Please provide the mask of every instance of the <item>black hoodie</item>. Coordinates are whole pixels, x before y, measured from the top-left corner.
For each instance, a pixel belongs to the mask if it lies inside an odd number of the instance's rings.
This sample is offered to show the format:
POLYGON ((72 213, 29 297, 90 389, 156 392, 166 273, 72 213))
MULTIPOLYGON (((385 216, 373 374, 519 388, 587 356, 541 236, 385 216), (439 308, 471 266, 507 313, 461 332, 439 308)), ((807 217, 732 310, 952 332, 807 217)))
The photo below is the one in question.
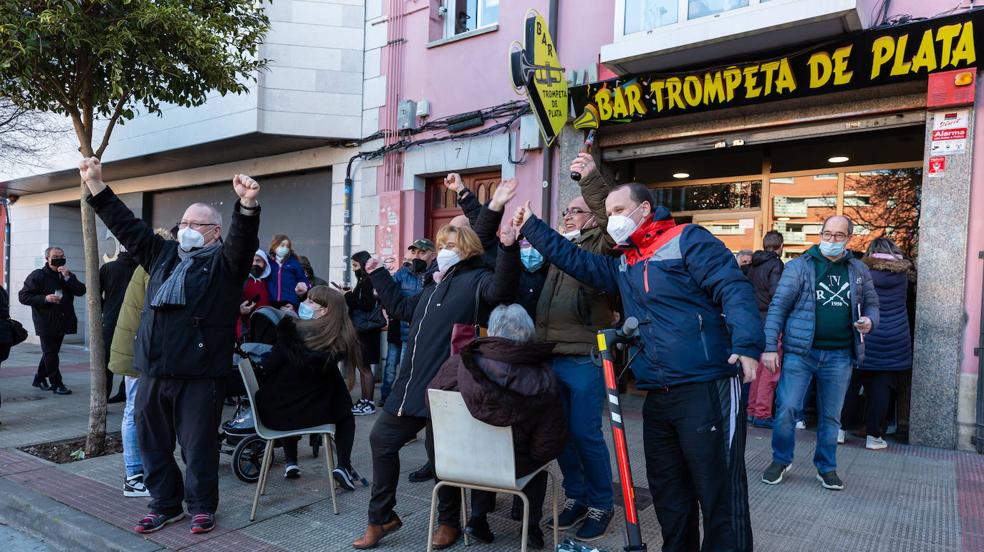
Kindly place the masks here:
POLYGON ((753 254, 751 265, 746 274, 754 288, 759 312, 764 321, 768 312, 769 306, 778 286, 784 267, 783 263, 776 252, 761 250, 753 254))

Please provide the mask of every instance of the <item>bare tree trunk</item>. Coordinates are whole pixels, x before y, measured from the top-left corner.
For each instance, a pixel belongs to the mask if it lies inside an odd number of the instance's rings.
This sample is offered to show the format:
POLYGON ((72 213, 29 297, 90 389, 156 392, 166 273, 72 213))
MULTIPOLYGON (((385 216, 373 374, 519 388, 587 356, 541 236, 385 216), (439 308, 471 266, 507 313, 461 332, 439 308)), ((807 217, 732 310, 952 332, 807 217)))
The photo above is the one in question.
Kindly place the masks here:
POLYGON ((82 232, 85 264, 87 295, 87 320, 86 325, 90 351, 90 404, 87 435, 85 449, 86 457, 100 456, 104 451, 105 446, 107 405, 106 400, 105 348, 102 323, 101 291, 99 277, 99 265, 98 242, 96 231, 95 212, 85 199, 90 195, 86 186, 82 181, 81 204, 82 232))

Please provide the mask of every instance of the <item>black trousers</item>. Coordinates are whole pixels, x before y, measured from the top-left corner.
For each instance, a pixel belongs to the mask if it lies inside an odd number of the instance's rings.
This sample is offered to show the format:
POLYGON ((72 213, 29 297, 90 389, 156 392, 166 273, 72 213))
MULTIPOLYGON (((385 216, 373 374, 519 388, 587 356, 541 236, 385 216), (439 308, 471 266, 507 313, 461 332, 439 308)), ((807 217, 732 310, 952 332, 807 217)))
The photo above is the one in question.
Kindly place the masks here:
MULTIPOLYGON (((530 501, 529 524, 530 529, 538 528, 542 519, 543 505, 545 499, 548 480, 547 472, 540 472, 529 481, 522 489, 530 501)), ((471 518, 482 518, 492 511, 495 505, 496 493, 485 491, 472 490, 471 495, 471 518)))
MULTIPOLYGON (((885 430, 892 387, 896 386, 897 372, 891 371, 863 370, 853 370, 851 381, 847 392, 842 410, 841 419, 853 422, 858 414, 859 400, 859 391, 863 387, 866 400, 866 410, 865 414, 866 434, 875 437, 882 437, 885 430)), ((849 427, 845 421, 845 428, 849 427)))
MULTIPOLYGON (((336 432, 334 437, 337 454, 337 458, 336 467, 351 469, 351 456, 354 443, 356 428, 354 415, 349 415, 336 423, 336 432)), ((285 456, 288 463, 297 463, 298 455, 298 444, 302 437, 298 436, 297 437, 285 438, 279 440, 284 450, 285 456)))
POLYGON ((59 357, 60 349, 63 343, 64 335, 39 335, 42 355, 35 378, 35 382, 42 381, 47 379, 49 384, 53 387, 57 387, 63 385, 62 376, 59 369, 59 357))
MULTIPOLYGON (((400 475, 400 465, 399 452, 407 442, 416 436, 422 428, 428 428, 425 444, 429 461, 433 463, 434 454, 429 418, 405 416, 398 417, 382 410, 372 430, 370 439, 373 467, 373 485, 368 514, 370 524, 385 524, 391 520, 396 502, 396 491, 400 475)), ((438 520, 440 524, 460 528, 460 489, 445 486, 439 492, 438 520)))
POLYGON ((224 397, 224 379, 200 379, 190 380, 159 378, 142 375, 139 379, 134 412, 146 485, 152 497, 149 507, 151 511, 164 514, 175 514, 182 511, 182 502, 186 502, 189 513, 215 513, 219 497, 218 477, 219 455, 218 429, 224 397), (186 471, 184 479, 174 458, 175 442, 181 445, 186 471))
POLYGON ((745 433, 744 412, 741 408, 741 382, 736 378, 724 378, 717 381, 678 385, 665 390, 649 392, 643 408, 644 442, 648 480, 663 538, 663 552, 722 551, 749 551, 753 550, 744 455, 745 433), (700 544, 699 515, 703 514, 704 543, 700 544))

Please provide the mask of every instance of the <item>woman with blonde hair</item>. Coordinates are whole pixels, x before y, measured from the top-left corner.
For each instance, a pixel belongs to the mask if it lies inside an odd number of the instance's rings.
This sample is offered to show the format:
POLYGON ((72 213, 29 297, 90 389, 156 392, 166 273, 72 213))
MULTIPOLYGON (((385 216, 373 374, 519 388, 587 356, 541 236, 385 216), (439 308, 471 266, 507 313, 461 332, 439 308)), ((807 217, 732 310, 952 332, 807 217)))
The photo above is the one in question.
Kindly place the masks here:
MULTIPOLYGON (((397 378, 371 433, 370 439, 373 461, 373 486, 369 509, 369 523, 364 535, 352 544, 357 549, 374 548, 386 534, 399 529, 403 524, 394 511, 400 469, 399 450, 429 423, 429 411, 426 401, 427 388, 441 366, 452 355, 452 338, 472 330, 481 318, 481 313, 487 313, 498 304, 512 301, 518 287, 520 262, 516 228, 509 226, 501 229, 495 271, 483 259, 484 251, 479 238, 473 230, 449 225, 441 228, 436 236, 438 272, 415 297, 403 297, 400 287, 377 259, 368 259, 365 267, 383 306, 393 319, 409 321, 410 326, 406 349, 397 378)), ((445 487, 439 494, 439 526, 434 537, 434 548, 443 549, 455 544, 460 534, 460 496, 457 490, 445 487)), ((428 437, 426 444, 429 459, 433 462, 433 444, 428 437)))
MULTIPOLYGON (((342 294, 326 286, 317 286, 310 289, 298 309, 298 320, 288 315, 277 327, 277 343, 263 363, 259 376, 260 386, 256 396, 257 412, 267 427, 283 431, 328 424, 336 424, 335 442, 338 457, 333 476, 343 488, 354 490, 354 482, 362 480, 350 463, 355 434, 355 422, 351 411, 352 399, 337 366, 340 360, 354 366, 361 362, 360 342, 348 315, 345 300, 342 294)), ((293 479, 301 475, 297 463, 297 444, 300 438, 282 439, 287 464, 284 478, 293 479)))

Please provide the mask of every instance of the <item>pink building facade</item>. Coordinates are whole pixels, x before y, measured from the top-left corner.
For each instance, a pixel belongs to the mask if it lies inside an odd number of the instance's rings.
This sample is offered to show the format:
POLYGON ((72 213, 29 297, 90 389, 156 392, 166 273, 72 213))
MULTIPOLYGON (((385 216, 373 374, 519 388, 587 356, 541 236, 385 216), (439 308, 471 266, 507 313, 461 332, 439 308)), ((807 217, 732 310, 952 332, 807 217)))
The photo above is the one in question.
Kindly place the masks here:
MULTIPOLYGON (((914 316, 915 353, 910 405, 899 404, 899 423, 908 422, 912 442, 947 448, 982 448, 978 392, 984 259, 984 130, 976 126, 981 85, 975 81, 969 103, 960 106, 934 107, 925 74, 901 82, 730 107, 721 106, 620 125, 600 125, 594 154, 613 181, 639 180, 651 185, 683 221, 706 225, 733 249, 760 247, 762 234, 775 228, 786 236, 788 257, 808 247, 817 236, 813 216, 874 212, 881 181, 907 182, 916 205, 902 205, 892 196, 879 213, 912 210, 909 234, 918 272, 914 316), (965 149, 945 153, 945 172, 932 171, 934 121, 951 111, 967 112, 965 149), (809 191, 829 181, 830 193, 809 191), (735 190, 752 190, 746 199, 736 199, 735 190)), ((963 16, 976 25, 978 15, 947 0, 718 0, 584 0, 508 2, 496 0, 381 0, 379 15, 367 21, 367 37, 377 33, 378 52, 367 51, 367 65, 378 54, 380 78, 375 95, 367 87, 363 129, 365 136, 389 128, 380 142, 392 150, 374 161, 375 194, 362 183, 362 223, 374 226, 376 253, 400 259, 413 239, 431 236, 454 208, 437 181, 449 172, 460 172, 483 198, 498 179, 515 177, 522 183, 516 205, 527 200, 554 222, 578 189, 566 170, 585 136, 568 124, 549 153, 533 138, 533 119, 515 117, 521 97, 511 88, 507 53, 513 40, 522 42, 525 13, 532 7, 551 22, 558 52, 571 86, 618 76, 672 74, 773 59, 807 49, 929 19, 963 16)), ((905 239, 901 221, 864 224, 856 246, 878 233, 905 239)), ((907 50, 885 64, 903 64, 916 53, 918 37, 913 36, 907 50)), ((976 75, 976 49, 968 66, 976 75)))

